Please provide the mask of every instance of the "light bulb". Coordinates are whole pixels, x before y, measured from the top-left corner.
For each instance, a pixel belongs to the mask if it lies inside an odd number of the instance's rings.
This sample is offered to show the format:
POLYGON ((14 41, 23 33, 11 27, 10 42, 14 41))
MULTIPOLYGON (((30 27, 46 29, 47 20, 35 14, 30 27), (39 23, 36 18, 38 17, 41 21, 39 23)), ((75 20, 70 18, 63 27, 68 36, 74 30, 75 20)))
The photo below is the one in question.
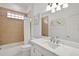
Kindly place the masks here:
POLYGON ((52 8, 56 8, 57 7, 56 3, 53 3, 52 8))
POLYGON ((64 3, 66 4, 63 4, 63 8, 67 8, 68 7, 68 3, 64 3))
POLYGON ((51 9, 50 5, 49 4, 46 9, 46 11, 52 10, 51 9))
POLYGON ((57 11, 61 10, 61 7, 59 6, 58 5, 56 9, 57 11))
POLYGON ((55 9, 53 7, 51 11, 53 13, 55 13, 55 9))

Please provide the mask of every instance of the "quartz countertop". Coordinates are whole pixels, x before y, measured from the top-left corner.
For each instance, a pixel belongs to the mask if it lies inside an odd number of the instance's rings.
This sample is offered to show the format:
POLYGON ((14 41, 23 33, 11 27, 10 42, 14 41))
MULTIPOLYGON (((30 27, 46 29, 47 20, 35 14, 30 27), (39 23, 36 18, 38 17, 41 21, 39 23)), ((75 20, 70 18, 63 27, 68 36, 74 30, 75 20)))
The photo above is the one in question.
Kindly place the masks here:
POLYGON ((52 53, 54 53, 60 56, 79 56, 79 49, 74 47, 69 46, 64 44, 60 44, 60 46, 56 48, 55 49, 49 46, 50 45, 46 43, 49 41, 43 38, 37 38, 39 39, 33 38, 33 40, 31 40, 31 42, 40 46, 46 49, 52 53))

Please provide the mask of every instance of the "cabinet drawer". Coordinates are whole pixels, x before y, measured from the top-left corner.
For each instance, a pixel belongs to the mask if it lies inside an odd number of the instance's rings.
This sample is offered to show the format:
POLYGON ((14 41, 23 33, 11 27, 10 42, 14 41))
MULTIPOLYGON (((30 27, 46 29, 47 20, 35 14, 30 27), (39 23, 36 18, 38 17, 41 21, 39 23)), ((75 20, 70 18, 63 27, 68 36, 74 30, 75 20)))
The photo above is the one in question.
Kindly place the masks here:
POLYGON ((42 47, 41 48, 39 45, 37 49, 43 54, 41 55, 48 56, 58 56, 54 53, 53 53, 42 47))
POLYGON ((34 44, 33 43, 32 48, 36 50, 35 51, 39 57, 39 55, 42 56, 58 56, 56 54, 49 51, 45 49, 44 48, 39 46, 39 45, 34 44))

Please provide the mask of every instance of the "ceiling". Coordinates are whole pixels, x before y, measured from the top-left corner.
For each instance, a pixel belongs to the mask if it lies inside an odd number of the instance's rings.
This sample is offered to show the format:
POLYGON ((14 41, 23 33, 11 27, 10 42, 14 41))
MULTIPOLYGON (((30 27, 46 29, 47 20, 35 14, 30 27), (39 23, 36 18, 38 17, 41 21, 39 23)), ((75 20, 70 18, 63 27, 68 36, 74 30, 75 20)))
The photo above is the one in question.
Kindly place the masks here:
POLYGON ((27 13, 28 9, 31 9, 33 4, 25 3, 27 4, 23 3, 0 3, 0 6, 3 7, 8 8, 14 10, 23 12, 27 13))
POLYGON ((31 10, 33 13, 33 15, 35 15, 39 13, 44 12, 47 4, 45 3, 0 3, 0 7, 3 7, 8 8, 13 10, 22 12, 27 13, 31 10))

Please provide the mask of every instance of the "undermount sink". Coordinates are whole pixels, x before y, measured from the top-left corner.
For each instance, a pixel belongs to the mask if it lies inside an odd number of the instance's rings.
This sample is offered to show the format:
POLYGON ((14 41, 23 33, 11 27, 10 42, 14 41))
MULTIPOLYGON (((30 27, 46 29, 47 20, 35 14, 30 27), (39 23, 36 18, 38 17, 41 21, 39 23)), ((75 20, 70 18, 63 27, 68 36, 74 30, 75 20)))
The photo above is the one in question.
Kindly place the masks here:
POLYGON ((49 43, 49 46, 54 49, 55 49, 61 46, 60 44, 49 43))
POLYGON ((41 43, 46 45, 47 46, 51 47, 51 48, 55 49, 59 47, 61 47, 62 43, 61 44, 61 40, 57 39, 56 40, 57 43, 53 43, 53 39, 51 42, 50 39, 44 39, 40 38, 39 40, 42 40, 41 43), (43 42, 43 40, 44 40, 44 41, 43 42))
POLYGON ((58 44, 48 41, 45 43, 50 47, 54 49, 59 48, 57 47, 61 47, 62 44, 60 43, 56 43, 58 44))

